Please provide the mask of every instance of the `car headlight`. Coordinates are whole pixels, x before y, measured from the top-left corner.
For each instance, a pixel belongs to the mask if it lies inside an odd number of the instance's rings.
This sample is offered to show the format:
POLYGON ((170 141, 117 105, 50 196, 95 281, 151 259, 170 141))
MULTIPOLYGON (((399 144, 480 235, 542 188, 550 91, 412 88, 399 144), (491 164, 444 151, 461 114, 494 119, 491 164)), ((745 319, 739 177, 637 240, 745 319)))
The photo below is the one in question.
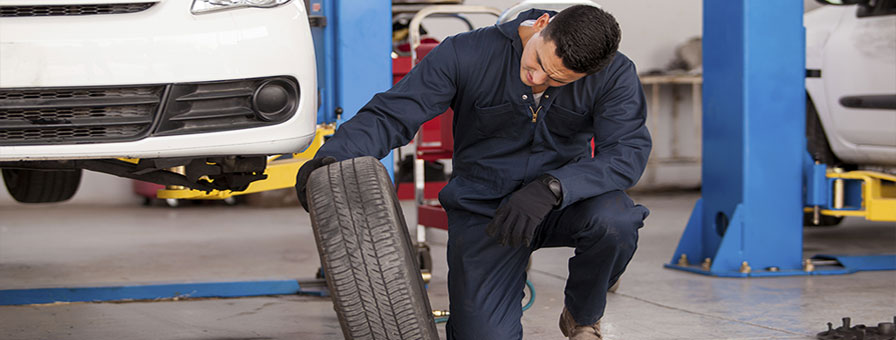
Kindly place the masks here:
POLYGON ((253 7, 266 8, 278 6, 289 2, 292 0, 194 0, 191 10, 192 14, 199 14, 219 10, 243 7, 253 7))

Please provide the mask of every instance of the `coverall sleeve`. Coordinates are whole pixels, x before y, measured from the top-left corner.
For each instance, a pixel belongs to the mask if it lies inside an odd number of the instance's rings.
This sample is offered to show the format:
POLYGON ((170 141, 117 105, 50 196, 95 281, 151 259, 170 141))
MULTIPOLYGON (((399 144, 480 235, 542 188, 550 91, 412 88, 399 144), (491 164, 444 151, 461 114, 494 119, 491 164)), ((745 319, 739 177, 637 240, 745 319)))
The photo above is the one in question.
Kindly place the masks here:
POLYGON ((611 89, 595 104, 593 125, 596 156, 579 159, 547 173, 557 178, 561 183, 563 197, 559 208, 564 208, 575 202, 615 190, 625 190, 636 184, 644 171, 651 148, 651 139, 645 123, 647 113, 645 96, 633 63, 629 61, 610 76, 607 85, 611 89))
POLYGON ((340 160, 363 156, 373 156, 380 159, 386 156, 392 149, 409 143, 423 123, 445 112, 453 100, 457 88, 458 66, 453 38, 449 36, 435 48, 401 80, 386 92, 378 93, 352 118, 340 126, 335 133, 319 150, 315 158, 330 156, 340 160))

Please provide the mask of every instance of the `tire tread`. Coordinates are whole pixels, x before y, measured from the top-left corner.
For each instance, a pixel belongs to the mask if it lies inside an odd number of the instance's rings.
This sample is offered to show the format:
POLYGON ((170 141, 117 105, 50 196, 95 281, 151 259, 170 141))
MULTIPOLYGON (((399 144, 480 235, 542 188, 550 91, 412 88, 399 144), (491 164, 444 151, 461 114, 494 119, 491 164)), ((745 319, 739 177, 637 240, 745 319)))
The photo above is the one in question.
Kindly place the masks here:
POLYGON ((378 161, 370 156, 338 162, 317 170, 310 177, 307 190, 314 231, 322 263, 338 317, 346 339, 438 339, 437 333, 411 241, 405 222, 386 171, 378 161))

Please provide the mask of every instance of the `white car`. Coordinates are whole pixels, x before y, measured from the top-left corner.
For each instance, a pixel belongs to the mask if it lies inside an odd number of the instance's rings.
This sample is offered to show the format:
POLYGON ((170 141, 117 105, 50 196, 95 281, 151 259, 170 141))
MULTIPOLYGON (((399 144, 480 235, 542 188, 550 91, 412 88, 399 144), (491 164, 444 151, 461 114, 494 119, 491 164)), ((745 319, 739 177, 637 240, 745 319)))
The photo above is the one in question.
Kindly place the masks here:
POLYGON ((819 2, 843 6, 823 6, 807 13, 804 17, 807 41, 806 48, 807 129, 809 150, 815 160, 833 166, 840 166, 848 169, 865 169, 896 173, 896 0, 828 0, 819 2))
POLYGON ((68 199, 77 189, 81 168, 165 184, 177 184, 205 190, 245 188, 249 182, 261 178, 267 155, 299 152, 313 141, 317 117, 317 89, 314 51, 305 2, 289 0, 0 0, 0 166, 9 192, 20 202, 50 202, 68 199), (185 177, 162 170, 185 165, 185 177), (141 159, 136 165, 115 158, 141 159))

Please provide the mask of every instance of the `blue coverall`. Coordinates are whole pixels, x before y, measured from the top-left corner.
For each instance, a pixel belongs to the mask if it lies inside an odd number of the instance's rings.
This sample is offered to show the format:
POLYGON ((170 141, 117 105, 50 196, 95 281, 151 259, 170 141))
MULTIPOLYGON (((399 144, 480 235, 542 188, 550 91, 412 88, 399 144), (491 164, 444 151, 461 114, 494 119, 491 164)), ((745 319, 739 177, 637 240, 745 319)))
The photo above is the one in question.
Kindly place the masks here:
POLYGON ((578 324, 591 325, 603 316, 608 288, 619 278, 635 251, 638 231, 649 211, 621 192, 635 184, 643 173, 652 144, 645 124, 646 108, 643 91, 633 63, 619 52, 608 67, 565 86, 548 88, 537 106, 531 89, 520 80, 520 60, 523 47, 517 29, 522 20, 539 18, 546 11, 532 10, 520 14, 514 21, 446 38, 390 90, 375 95, 353 118, 341 126, 321 148, 316 158, 331 156, 339 160, 368 155, 383 158, 391 149, 408 144, 422 124, 451 108, 455 111, 453 131, 455 141, 452 178, 438 196, 448 215, 449 229, 448 247, 450 318, 447 327, 448 339, 521 339, 521 302, 530 252, 542 247, 575 246, 575 256, 569 260, 569 274, 565 290, 565 304, 578 324), (538 226, 531 247, 502 246, 484 232, 499 205, 513 192, 545 173, 558 178, 562 187, 562 201, 538 226), (594 137, 596 153, 592 158, 589 141, 594 137))

